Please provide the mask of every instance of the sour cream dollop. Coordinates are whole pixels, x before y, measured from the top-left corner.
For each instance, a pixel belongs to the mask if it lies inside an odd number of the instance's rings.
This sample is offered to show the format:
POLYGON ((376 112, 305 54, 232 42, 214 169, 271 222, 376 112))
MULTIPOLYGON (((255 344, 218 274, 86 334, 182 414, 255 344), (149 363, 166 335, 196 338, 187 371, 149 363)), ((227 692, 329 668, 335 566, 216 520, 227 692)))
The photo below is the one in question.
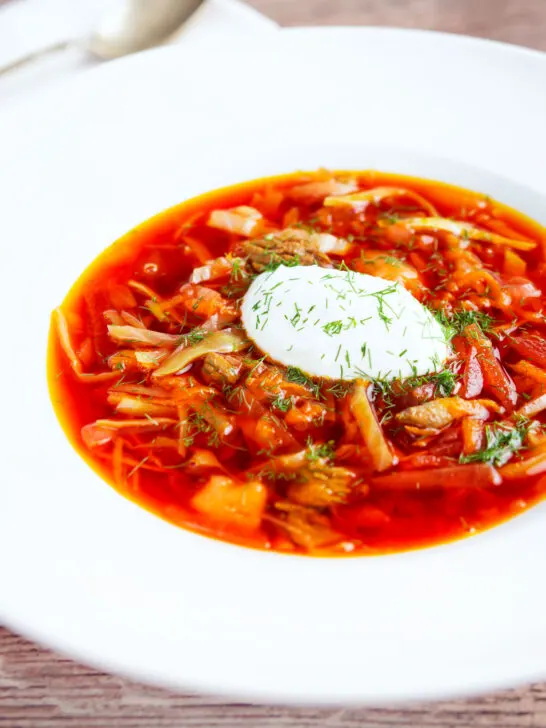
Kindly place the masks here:
POLYGON ((263 353, 282 365, 296 367, 311 376, 341 380, 350 380, 362 377, 374 379, 391 379, 422 375, 441 370, 450 353, 444 330, 428 309, 418 301, 401 285, 381 278, 347 270, 327 269, 317 266, 281 266, 273 271, 262 273, 254 279, 242 301, 242 321, 248 336, 263 353))

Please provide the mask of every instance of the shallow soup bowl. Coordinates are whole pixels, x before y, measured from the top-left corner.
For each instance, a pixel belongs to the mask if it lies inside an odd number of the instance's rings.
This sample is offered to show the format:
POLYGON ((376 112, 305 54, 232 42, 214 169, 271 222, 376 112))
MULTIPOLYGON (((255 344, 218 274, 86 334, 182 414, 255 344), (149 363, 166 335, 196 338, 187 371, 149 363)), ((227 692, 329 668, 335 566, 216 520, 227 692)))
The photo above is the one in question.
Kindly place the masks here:
POLYGON ((0 619, 7 626, 89 664, 156 684, 266 701, 321 704, 377 703, 468 694, 546 677, 545 567, 546 563, 546 507, 545 503, 494 529, 462 541, 419 551, 377 557, 322 559, 263 552, 215 541, 168 524, 123 498, 88 467, 66 441, 50 402, 45 373, 49 317, 80 273, 106 246, 143 220, 176 203, 212 189, 250 179, 302 169, 376 169, 445 181, 487 194, 546 224, 546 57, 537 52, 468 38, 414 31, 328 28, 292 30, 206 53, 175 48, 150 52, 97 69, 0 118, 2 287, 4 306, 1 372, 4 385, 1 432, 3 462, 0 493, 0 619))

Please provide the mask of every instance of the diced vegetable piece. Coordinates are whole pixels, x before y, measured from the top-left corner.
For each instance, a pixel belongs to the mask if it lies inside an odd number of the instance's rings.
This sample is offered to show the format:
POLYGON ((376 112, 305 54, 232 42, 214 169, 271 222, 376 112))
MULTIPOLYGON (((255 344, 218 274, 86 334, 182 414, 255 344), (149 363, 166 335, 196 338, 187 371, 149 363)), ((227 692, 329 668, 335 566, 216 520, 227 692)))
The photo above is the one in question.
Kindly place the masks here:
POLYGON ((179 336, 159 332, 144 328, 139 328, 132 326, 123 326, 107 325, 108 333, 111 339, 117 343, 141 345, 175 347, 180 341, 181 337, 179 336))
POLYGON ((220 257, 208 262, 203 266, 194 269, 190 277, 190 283, 198 284, 204 282, 215 281, 226 277, 236 273, 238 279, 244 277, 244 260, 239 258, 224 257, 220 257))
POLYGON ((533 420, 527 424, 527 429, 525 439, 525 444, 531 448, 546 445, 546 434, 541 423, 537 420, 533 420))
POLYGON ((481 330, 477 324, 471 324, 465 328, 463 333, 469 345, 476 348, 485 383, 492 395, 496 397, 507 410, 511 410, 517 402, 517 391, 514 383, 504 369, 502 365, 496 357, 490 340, 481 330))
POLYGON ((509 365, 512 370, 521 375, 529 378, 539 383, 546 384, 546 370, 535 365, 525 360, 521 360, 515 364, 509 365))
POLYGON ((411 425, 405 425, 405 430, 410 434, 420 438, 426 438, 427 440, 441 433, 442 429, 434 427, 419 427, 411 425))
POLYGON ((353 182, 345 183, 332 178, 328 180, 311 182, 295 186, 288 190, 288 197, 298 204, 311 204, 322 201, 326 197, 330 195, 343 195, 355 191, 359 187, 353 182))
POLYGON ((233 385, 238 381, 243 365, 240 358, 214 352, 205 355, 203 363, 202 373, 205 379, 209 382, 218 384, 222 387, 229 384, 233 385))
POLYGON ((56 323, 57 333, 61 347, 67 358, 74 373, 80 381, 93 384, 114 379, 120 376, 119 372, 111 372, 89 373, 84 373, 82 363, 75 350, 71 339, 67 320, 60 308, 54 310, 54 319, 56 323))
POLYGON ((241 351, 249 346, 249 341, 240 331, 227 329, 206 335, 201 341, 196 344, 191 345, 184 343, 166 360, 161 365, 153 374, 154 378, 162 377, 180 372, 186 369, 186 367, 194 361, 212 352, 225 353, 231 353, 241 351))
POLYGON ((523 336, 511 336, 508 341, 509 345, 523 357, 533 363, 541 367, 546 368, 546 339, 534 334, 527 334, 523 336))
POLYGON ((539 298, 542 294, 540 290, 529 280, 523 277, 513 277, 506 281, 502 285, 502 289, 510 298, 513 303, 518 306, 524 305, 527 300, 539 298))
POLYGON ((500 473, 502 477, 508 480, 534 476, 546 472, 546 447, 542 446, 528 451, 525 458, 519 461, 510 463, 501 468, 500 473))
POLYGON ((352 244, 347 240, 328 233, 311 233, 309 236, 309 242, 317 246, 318 249, 323 253, 331 255, 345 255, 350 251, 352 244))
POLYGON ((116 392, 123 393, 146 398, 156 398, 171 399, 171 393, 162 388, 139 383, 119 383, 121 384, 116 384, 109 390, 109 394, 116 392))
POLYGON ((135 327, 141 329, 145 329, 147 328, 141 319, 127 311, 121 311, 121 317, 126 325, 135 327))
POLYGON ((526 272, 526 263, 524 259, 510 248, 506 248, 504 256, 504 273, 511 276, 524 276, 526 272))
POLYGON ((233 415, 229 415, 221 406, 216 405, 210 401, 206 401, 196 410, 198 415, 215 431, 221 440, 227 438, 234 430, 234 419, 233 415))
POLYGON ((86 425, 81 429, 81 435, 84 442, 88 447, 92 448, 106 444, 115 438, 117 433, 122 432, 126 433, 145 432, 164 429, 172 425, 176 424, 176 420, 169 418, 161 417, 151 418, 144 419, 129 419, 125 420, 107 419, 101 419, 86 425))
POLYGON ((69 362, 75 374, 82 374, 82 365, 76 353, 70 337, 70 334, 67 321, 61 309, 57 308, 54 313, 58 335, 61 346, 69 361, 69 362))
POLYGON ((291 473, 305 467, 309 461, 308 457, 309 451, 308 449, 302 449, 297 452, 283 455, 276 456, 268 461, 268 466, 272 474, 285 473, 291 473))
POLYGON ((220 463, 216 455, 210 450, 195 448, 187 462, 185 464, 185 469, 189 474, 198 475, 210 474, 211 471, 226 471, 225 467, 220 463))
POLYGON ((108 396, 108 403, 115 407, 116 411, 120 413, 139 417, 176 417, 177 413, 177 408, 175 403, 165 399, 150 398, 146 398, 139 395, 132 395, 117 391, 111 390, 108 396))
MULTIPOLYGON (((342 541, 343 536, 332 528, 328 518, 309 508, 287 504, 285 519, 267 518, 285 529, 294 543, 309 550, 319 549, 342 541)), ((276 507, 280 510, 285 510, 285 504, 278 503, 276 507)))
POLYGON ((127 285, 109 281, 107 286, 107 290, 111 305, 115 310, 131 309, 137 307, 137 301, 131 290, 127 285))
POLYGON ((533 417, 546 409, 546 393, 541 395, 540 395, 534 399, 528 401, 518 409, 516 414, 520 417, 530 418, 533 417))
POLYGON ((84 443, 88 448, 92 449, 103 446, 109 443, 114 439, 116 431, 110 427, 102 427, 93 422, 82 427, 81 432, 81 436, 84 443))
POLYGON ((390 252, 378 250, 362 250, 359 257, 353 263, 353 268, 358 272, 383 278, 387 280, 398 282, 410 290, 421 285, 419 275, 415 268, 407 263, 399 259, 390 252))
POLYGON ((483 420, 473 417, 464 417, 461 422, 461 427, 463 439, 463 451, 465 455, 471 454, 480 451, 483 445, 485 428, 483 420))
POLYGON ((133 280, 128 280, 128 286, 136 292, 144 296, 145 298, 154 300, 161 301, 162 299, 151 287, 141 281, 133 280))
POLYGON ((371 480, 373 486, 393 489, 416 490, 435 488, 448 488, 457 487, 479 488, 500 485, 502 478, 494 467, 485 463, 464 465, 456 465, 452 467, 421 470, 405 471, 375 477, 371 480))
POLYGON ((111 369, 124 371, 128 370, 143 371, 152 371, 170 354, 169 350, 163 349, 137 350, 129 349, 120 349, 108 358, 108 365, 111 369))
POLYGON ((253 366, 247 377, 245 384, 246 390, 252 394, 257 401, 262 401, 278 398, 280 394, 284 397, 308 397, 315 393, 312 389, 313 382, 306 380, 305 376, 301 377, 296 375, 292 377, 289 371, 285 372, 279 367, 272 365, 267 365, 263 363, 253 366))
POLYGON ((296 441, 294 437, 288 430, 284 422, 271 413, 267 413, 258 418, 255 422, 253 437, 254 441, 258 444, 261 449, 275 449, 281 447, 294 447, 296 441))
POLYGON ((107 322, 107 323, 115 325, 124 325, 125 322, 121 315, 118 311, 112 310, 108 310, 103 312, 103 316, 107 322))
POLYGON ((180 293, 181 303, 186 309, 190 313, 201 318, 209 318, 215 315, 220 315, 226 320, 232 320, 237 317, 237 312, 233 304, 225 299, 220 293, 204 286, 189 283, 183 285, 180 289, 180 293))
POLYGON ((199 512, 218 522, 247 530, 254 530, 260 527, 267 500, 267 489, 260 481, 250 481, 246 483, 238 483, 234 479, 221 475, 212 475, 207 483, 192 499, 191 504, 199 512))
POLYGON ((436 232, 441 231, 450 233, 460 238, 467 238, 471 240, 489 243, 495 245, 504 246, 524 251, 528 251, 536 248, 536 243, 528 241, 511 239, 491 232, 483 230, 469 223, 461 222, 449 219, 434 216, 426 218, 402 218, 398 223, 411 229, 415 232, 436 232))
POLYGON ((361 435, 369 451, 375 469, 380 472, 385 470, 397 464, 398 458, 394 453, 391 444, 387 441, 368 395, 372 383, 359 378, 355 383, 353 392, 350 401, 350 408, 358 424, 361 435))
POLYGON ((244 236, 249 236, 256 230, 263 218, 261 213, 254 208, 247 206, 241 206, 225 210, 215 210, 211 212, 207 224, 211 227, 244 236))
POLYGON ((468 399, 479 396, 483 390, 484 382, 483 374, 478 355, 477 349, 473 346, 469 346, 463 373, 463 389, 461 394, 464 398, 468 399))
POLYGON ((483 420, 488 419, 491 410, 496 411, 497 407, 494 403, 487 400, 478 400, 470 401, 457 397, 436 399, 417 406, 408 408, 397 414, 396 419, 404 425, 410 425, 422 428, 431 428, 440 429, 463 417, 471 416, 483 420))
POLYGON ((329 414, 327 406, 317 401, 304 400, 295 406, 291 406, 284 419, 285 423, 291 427, 299 431, 304 431, 312 427, 317 427, 323 425, 329 414))
POLYGON ((141 432, 151 430, 166 428, 177 423, 175 419, 164 417, 154 417, 156 418, 134 419, 119 420, 115 419, 100 419, 93 423, 99 427, 105 428, 109 428, 115 431, 124 431, 141 432))
POLYGON ((151 299, 145 301, 145 305, 149 312, 160 322, 164 322, 169 320, 168 312, 165 311, 161 303, 151 299))
POLYGON ((144 444, 138 445, 133 449, 148 450, 146 449, 157 450, 178 450, 178 441, 173 437, 169 437, 158 435, 152 439, 144 444))
POLYGON ((169 355, 169 351, 164 349, 156 349, 158 350, 141 351, 137 350, 134 352, 135 360, 142 370, 146 371, 150 371, 154 369, 169 355))
POLYGON ((516 428, 511 421, 504 421, 485 426, 484 430, 485 440, 485 444, 479 450, 463 455, 460 462, 486 462, 495 466, 501 466, 507 463, 512 457, 522 447, 525 435, 521 426, 516 428))
POLYGON ((400 466, 401 470, 409 470, 413 471, 432 468, 452 467, 455 463, 451 456, 432 454, 428 452, 418 452, 401 459, 400 466))
POLYGON ((344 503, 351 491, 351 485, 355 478, 354 473, 346 468, 329 465, 323 462, 316 462, 308 464, 300 474, 302 482, 291 482, 286 493, 290 500, 304 506, 319 507, 327 507, 339 503, 344 503))
POLYGON ((325 207, 348 207, 355 211, 360 211, 365 209, 369 204, 378 205, 382 200, 403 197, 415 201, 420 209, 424 210, 432 217, 437 217, 437 212, 433 205, 423 197, 414 191, 402 188, 390 187, 377 187, 371 189, 341 196, 337 195, 327 197, 324 202, 325 207))

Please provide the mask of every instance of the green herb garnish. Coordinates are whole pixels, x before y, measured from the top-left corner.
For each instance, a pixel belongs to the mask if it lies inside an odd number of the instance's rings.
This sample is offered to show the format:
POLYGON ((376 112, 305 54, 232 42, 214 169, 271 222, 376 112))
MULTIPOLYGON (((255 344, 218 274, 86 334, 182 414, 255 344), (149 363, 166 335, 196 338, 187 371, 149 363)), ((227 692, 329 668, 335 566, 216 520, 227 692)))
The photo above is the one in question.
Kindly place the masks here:
POLYGON ((288 381, 308 387, 316 398, 318 398, 320 394, 320 385, 317 383, 300 369, 289 365, 286 370, 285 376, 288 381))
POLYGON ((312 438, 309 437, 306 442, 307 448, 306 457, 309 461, 314 462, 321 458, 333 459, 335 451, 335 442, 332 440, 318 445, 313 443, 312 438))
POLYGON ((487 314, 481 311, 468 311, 462 310, 453 312, 449 317, 444 311, 431 310, 431 312, 444 331, 446 342, 449 342, 455 336, 461 334, 466 327, 472 324, 478 325, 481 330, 485 333, 491 329, 493 322, 493 318, 487 314))
POLYGON ((497 466, 502 466, 511 459, 512 455, 523 447, 523 442, 530 424, 526 421, 522 421, 514 427, 499 424, 489 425, 485 426, 485 437, 486 441, 485 448, 477 452, 466 455, 461 455, 460 460, 461 463, 482 462, 497 466))
POLYGON ((292 405, 292 398, 285 398, 281 392, 271 403, 271 407, 281 411, 286 412, 291 409, 292 405))

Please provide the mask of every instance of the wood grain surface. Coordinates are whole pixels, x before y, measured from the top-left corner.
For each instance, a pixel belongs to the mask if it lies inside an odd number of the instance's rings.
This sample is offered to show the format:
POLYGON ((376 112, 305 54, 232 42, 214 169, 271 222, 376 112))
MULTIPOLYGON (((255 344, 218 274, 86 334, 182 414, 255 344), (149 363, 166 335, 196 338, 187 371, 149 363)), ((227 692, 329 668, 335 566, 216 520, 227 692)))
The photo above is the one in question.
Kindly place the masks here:
MULTIPOLYGON (((546 728, 546 684, 473 699, 382 709, 333 709, 289 708, 232 703, 210 697, 182 695, 140 685, 95 671, 52 653, 0 628, 0 728, 210 728, 390 728, 546 728)), ((389 25, 427 28, 474 35, 526 45, 546 50, 546 0, 249 0, 251 4, 283 25, 320 24, 389 25)))

